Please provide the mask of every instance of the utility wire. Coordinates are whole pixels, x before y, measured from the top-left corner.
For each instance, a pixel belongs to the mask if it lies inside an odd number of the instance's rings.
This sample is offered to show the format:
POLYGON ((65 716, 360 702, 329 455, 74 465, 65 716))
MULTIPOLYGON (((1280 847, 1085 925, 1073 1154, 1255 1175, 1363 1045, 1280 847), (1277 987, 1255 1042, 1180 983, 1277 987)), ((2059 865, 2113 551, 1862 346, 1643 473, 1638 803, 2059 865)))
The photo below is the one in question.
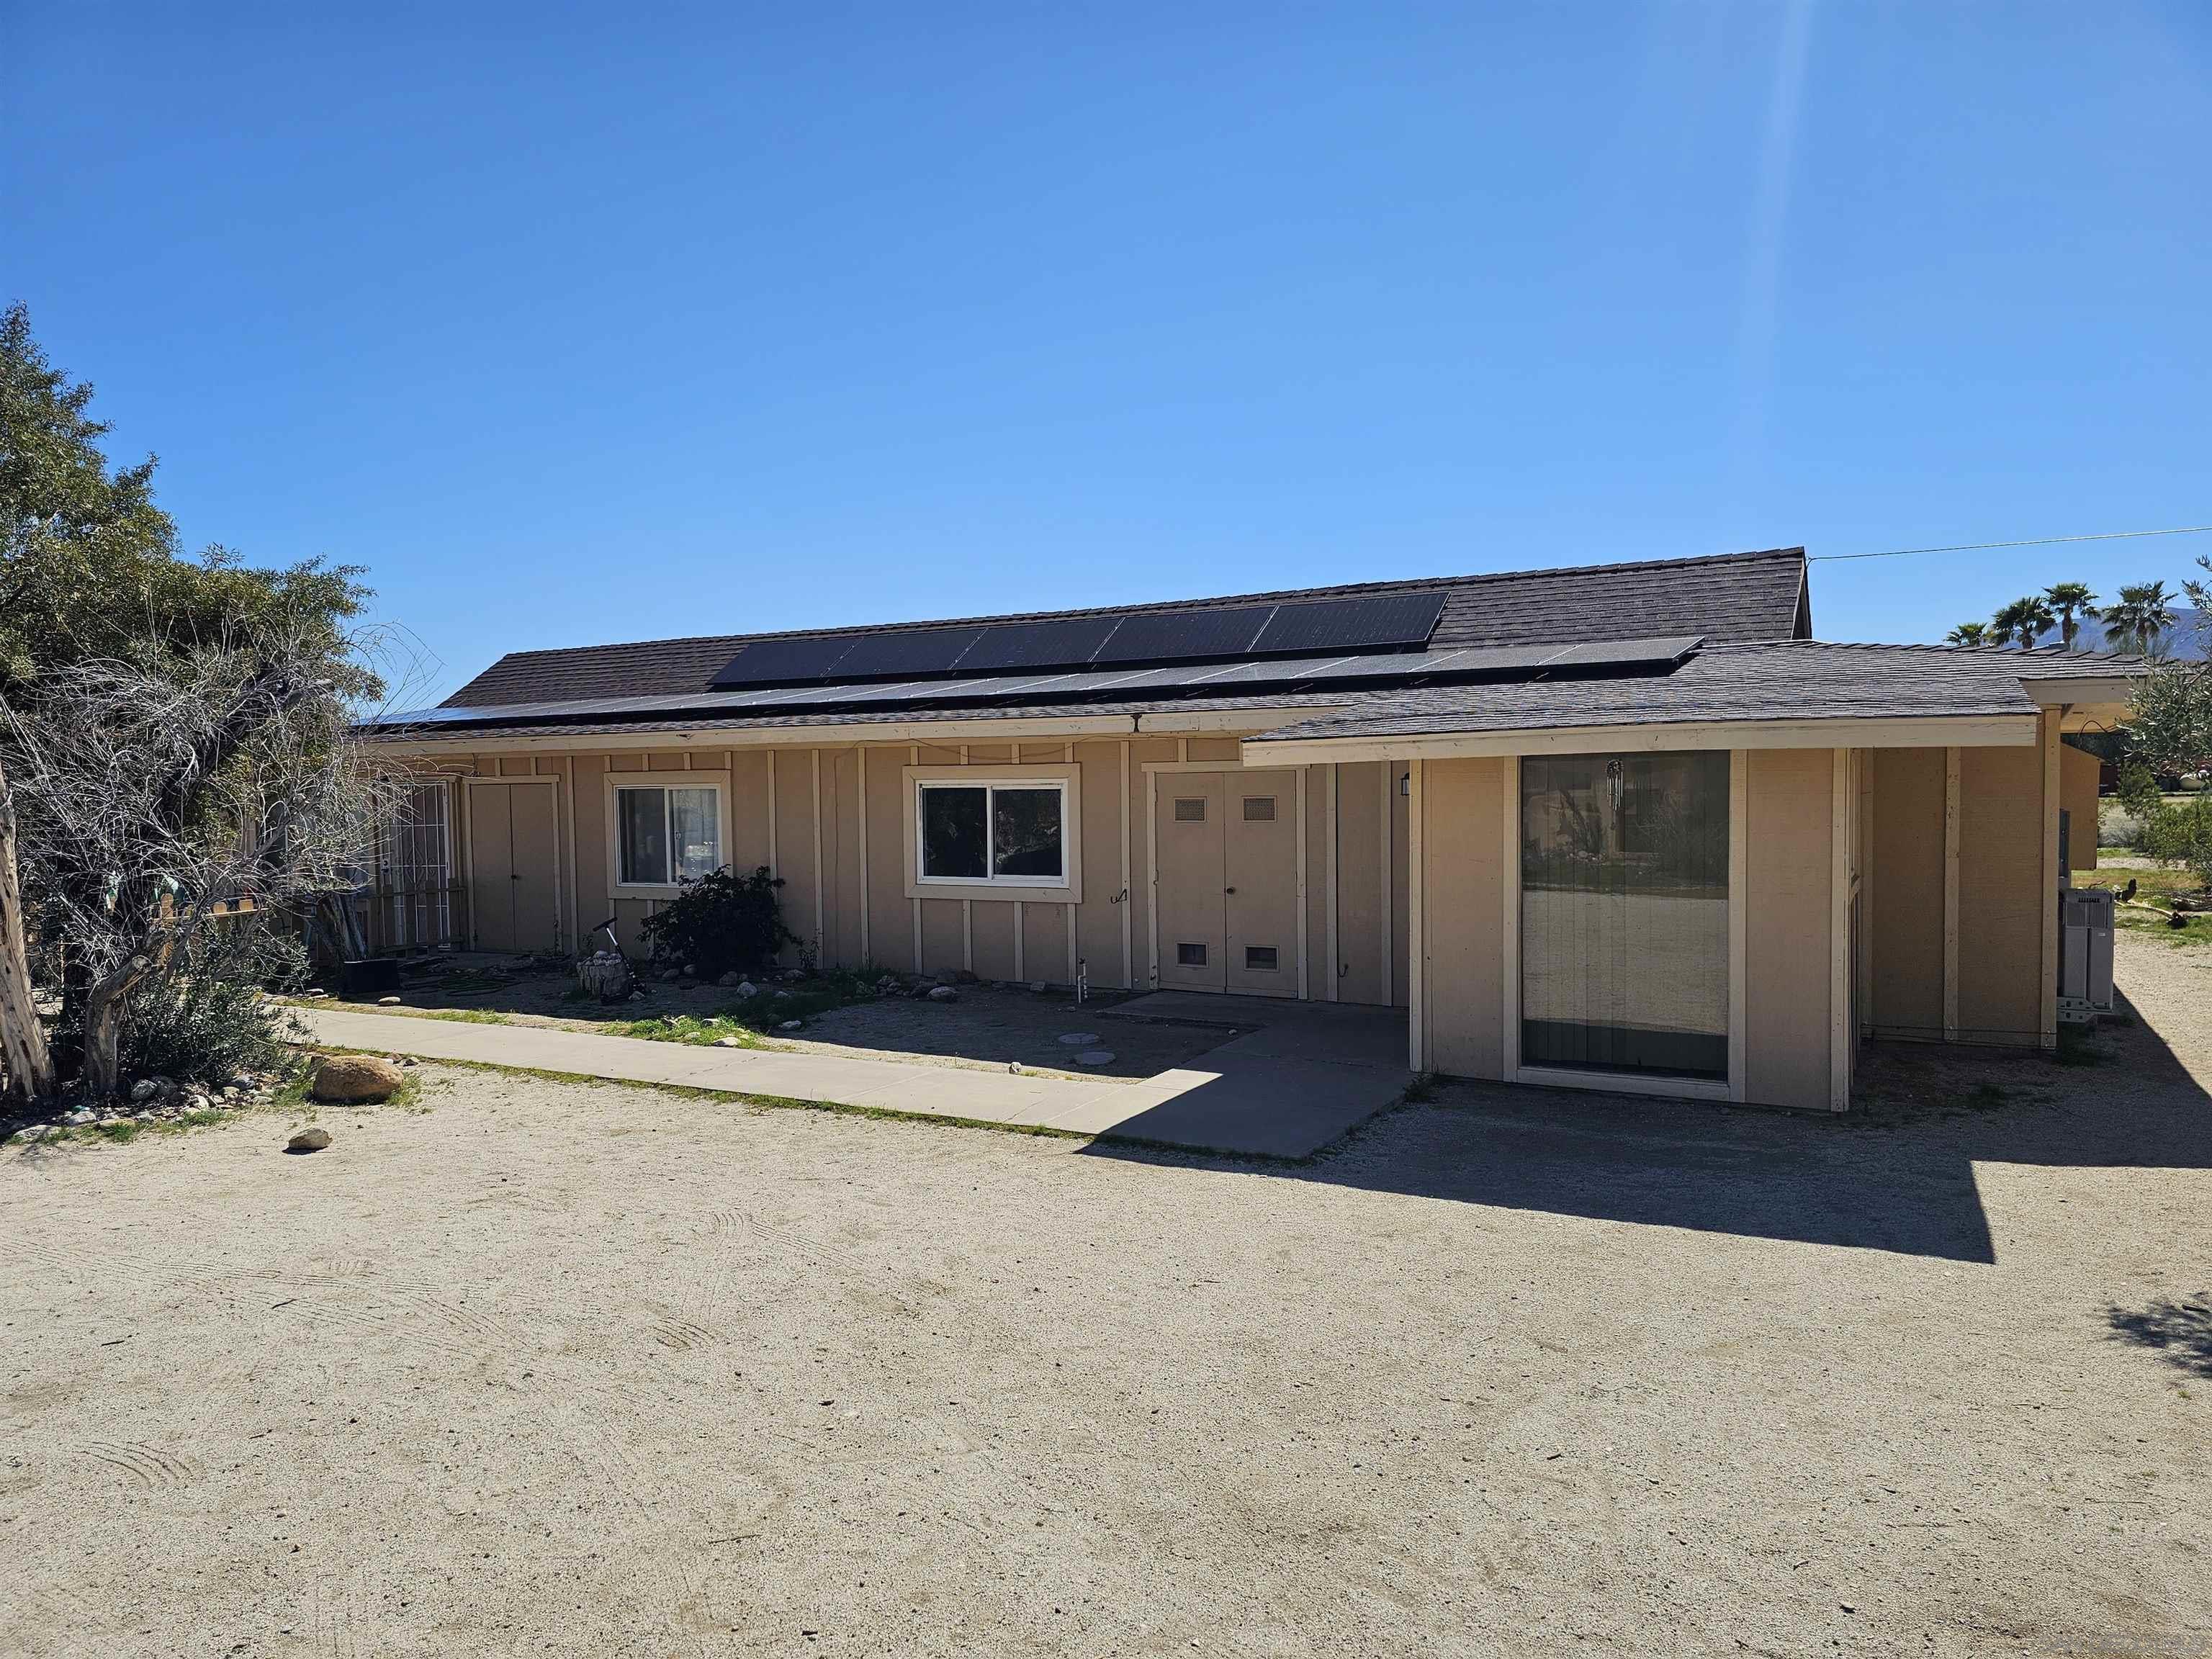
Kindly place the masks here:
POLYGON ((1843 555, 1812 556, 1808 562, 1838 562, 1971 550, 1982 550, 2117 539, 2212 533, 2212 525, 2138 531, 2040 538, 1987 543, 1913 548, 1843 555))

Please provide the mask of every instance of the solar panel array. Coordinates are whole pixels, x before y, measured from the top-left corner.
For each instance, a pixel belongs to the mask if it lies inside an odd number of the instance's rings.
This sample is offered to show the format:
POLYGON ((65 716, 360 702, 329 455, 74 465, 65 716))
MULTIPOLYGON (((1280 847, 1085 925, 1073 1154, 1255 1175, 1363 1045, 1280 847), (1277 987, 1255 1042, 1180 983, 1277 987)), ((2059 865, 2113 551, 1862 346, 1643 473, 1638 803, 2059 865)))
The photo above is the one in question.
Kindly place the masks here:
POLYGON ((969 678, 765 687, 495 706, 441 708, 389 715, 366 724, 385 726, 548 721, 560 719, 641 718, 689 714, 714 717, 750 712, 782 714, 897 707, 956 708, 1053 703, 1183 695, 1236 695, 1311 687, 1328 693, 1366 685, 1588 677, 1671 670, 1698 647, 1700 636, 1665 637, 1568 645, 1516 645, 1252 660, 975 676, 969 678))
POLYGON ((1284 604, 1140 611, 1117 617, 875 630, 750 641, 709 683, 715 689, 959 675, 1023 668, 1076 668, 1287 655, 1321 651, 1366 651, 1425 643, 1441 617, 1443 595, 1427 592, 1284 604))

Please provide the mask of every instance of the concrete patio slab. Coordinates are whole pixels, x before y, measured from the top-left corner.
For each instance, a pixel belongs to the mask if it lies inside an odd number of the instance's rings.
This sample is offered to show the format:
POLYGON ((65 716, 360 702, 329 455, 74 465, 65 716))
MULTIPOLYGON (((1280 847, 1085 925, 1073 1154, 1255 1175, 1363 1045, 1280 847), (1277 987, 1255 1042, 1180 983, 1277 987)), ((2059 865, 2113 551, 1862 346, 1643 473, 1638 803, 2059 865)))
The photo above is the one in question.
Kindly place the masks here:
MULTIPOLYGON (((483 1024, 310 1007, 297 1011, 314 1040, 333 1045, 442 1059, 1057 1130, 1068 1133, 1146 1140, 1237 1155, 1293 1158, 1307 1156, 1399 1098, 1406 1084, 1403 1068, 1378 1057, 1389 1048, 1376 1026, 1403 1027, 1389 1010, 1365 1010, 1369 1021, 1324 1020, 1303 1033, 1273 1014, 1263 1027, 1230 1036, 1196 1063, 1140 1079, 1079 1079, 802 1052, 715 1048, 540 1026, 483 1024)), ((1229 1007, 1226 1031, 1246 1015, 1229 1007)))

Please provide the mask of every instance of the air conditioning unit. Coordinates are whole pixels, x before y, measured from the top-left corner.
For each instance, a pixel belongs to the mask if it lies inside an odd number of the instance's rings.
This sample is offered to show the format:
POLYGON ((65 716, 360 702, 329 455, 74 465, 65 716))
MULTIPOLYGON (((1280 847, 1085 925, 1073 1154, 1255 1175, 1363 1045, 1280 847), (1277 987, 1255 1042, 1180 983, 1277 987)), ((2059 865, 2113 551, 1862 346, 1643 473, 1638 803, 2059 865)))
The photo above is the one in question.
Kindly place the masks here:
POLYGON ((2060 933, 2058 1000, 2061 1018, 2081 1022, 2090 1020, 2098 1013, 2113 1011, 2113 957, 2114 894, 2101 888, 2065 888, 2059 890, 2060 933))

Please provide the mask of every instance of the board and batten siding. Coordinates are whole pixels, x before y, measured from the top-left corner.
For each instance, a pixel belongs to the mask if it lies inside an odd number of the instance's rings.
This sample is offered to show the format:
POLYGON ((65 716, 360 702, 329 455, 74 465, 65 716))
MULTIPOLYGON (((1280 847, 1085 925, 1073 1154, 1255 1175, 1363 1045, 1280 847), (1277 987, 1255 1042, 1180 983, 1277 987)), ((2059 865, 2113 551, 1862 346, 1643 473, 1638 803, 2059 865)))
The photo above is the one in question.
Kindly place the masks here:
MULTIPOLYGON (((625 949, 641 948, 641 926, 665 896, 614 890, 608 791, 639 774, 674 784, 689 770, 726 779, 721 828, 726 860, 740 871, 769 866, 785 882, 779 896, 786 924, 802 943, 784 952, 787 963, 813 954, 828 965, 936 974, 969 970, 984 979, 1066 983, 1080 970, 1097 988, 1151 986, 1147 764, 1218 763, 1228 772, 1238 769, 1238 738, 1209 735, 945 745, 908 743, 718 749, 694 742, 643 750, 477 756, 437 767, 453 776, 557 775, 562 790, 564 949, 611 916, 625 949), (985 896, 907 896, 907 768, 1023 765, 1074 766, 1083 860, 1079 903, 985 896)), ((1305 781, 1307 996, 1329 997, 1331 933, 1339 948, 1338 1000, 1405 1002, 1406 799, 1395 793, 1398 769, 1372 765, 1337 769, 1345 822, 1328 835, 1327 768, 1309 769, 1305 781), (1387 799, 1394 804, 1389 852, 1376 838, 1387 799), (1336 926, 1331 929, 1327 900, 1337 893, 1336 926)))

